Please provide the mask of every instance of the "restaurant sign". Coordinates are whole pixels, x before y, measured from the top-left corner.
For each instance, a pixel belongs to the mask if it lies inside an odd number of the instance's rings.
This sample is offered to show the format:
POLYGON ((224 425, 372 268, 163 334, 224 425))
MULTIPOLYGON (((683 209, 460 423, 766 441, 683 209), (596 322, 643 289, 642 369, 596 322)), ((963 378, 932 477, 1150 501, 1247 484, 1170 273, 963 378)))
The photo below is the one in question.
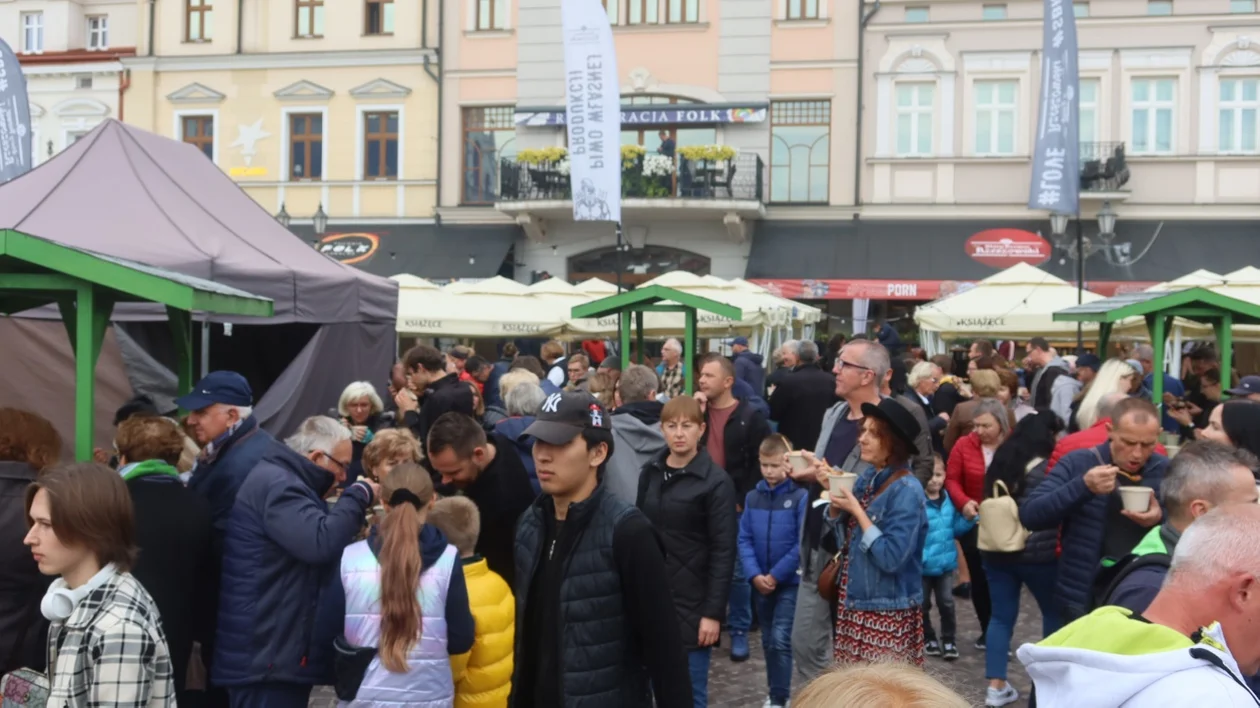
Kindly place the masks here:
POLYGON ((968 255, 978 262, 1000 269, 1004 269, 1019 263, 1037 266, 1047 261, 1052 254, 1052 245, 1039 235, 1025 230, 1009 228, 999 228, 978 232, 968 239, 965 246, 968 255))
POLYGON ((344 264, 351 265, 363 262, 372 256, 379 246, 379 235, 371 233, 339 233, 327 236, 319 241, 317 248, 320 252, 344 264))
MULTIPOLYGON (((764 107, 713 107, 702 104, 684 104, 678 107, 654 106, 634 107, 629 105, 621 109, 621 123, 623 128, 635 125, 661 126, 669 125, 750 123, 766 122, 768 110, 764 107)), ((566 122, 566 112, 562 107, 553 110, 517 111, 514 116, 516 126, 533 127, 563 126, 566 122)))

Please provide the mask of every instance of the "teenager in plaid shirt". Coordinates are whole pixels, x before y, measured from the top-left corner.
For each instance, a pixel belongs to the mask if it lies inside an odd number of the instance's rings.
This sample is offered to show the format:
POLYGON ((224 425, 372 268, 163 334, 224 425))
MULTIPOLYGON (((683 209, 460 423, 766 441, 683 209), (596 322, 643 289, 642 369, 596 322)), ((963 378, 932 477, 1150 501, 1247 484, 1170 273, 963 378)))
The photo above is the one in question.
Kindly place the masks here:
POLYGON ((129 572, 135 556, 132 502, 122 477, 103 465, 90 463, 58 466, 43 471, 28 488, 24 503, 30 529, 25 540, 43 574, 61 576, 50 585, 40 609, 51 622, 48 639, 51 692, 46 705, 71 708, 108 707, 115 708, 154 708, 175 705, 171 659, 155 605, 149 594, 129 572))

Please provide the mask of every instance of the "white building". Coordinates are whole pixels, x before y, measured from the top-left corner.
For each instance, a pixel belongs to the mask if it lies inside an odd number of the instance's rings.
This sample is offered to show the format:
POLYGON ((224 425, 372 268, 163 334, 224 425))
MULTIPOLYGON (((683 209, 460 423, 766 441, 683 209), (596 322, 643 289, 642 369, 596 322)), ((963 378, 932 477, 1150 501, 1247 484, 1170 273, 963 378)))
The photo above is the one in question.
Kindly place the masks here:
POLYGON ((119 58, 135 54, 137 18, 137 4, 132 0, 0 0, 0 35, 17 54, 27 80, 31 106, 34 162, 38 164, 73 142, 108 117, 123 119, 128 79, 119 58))

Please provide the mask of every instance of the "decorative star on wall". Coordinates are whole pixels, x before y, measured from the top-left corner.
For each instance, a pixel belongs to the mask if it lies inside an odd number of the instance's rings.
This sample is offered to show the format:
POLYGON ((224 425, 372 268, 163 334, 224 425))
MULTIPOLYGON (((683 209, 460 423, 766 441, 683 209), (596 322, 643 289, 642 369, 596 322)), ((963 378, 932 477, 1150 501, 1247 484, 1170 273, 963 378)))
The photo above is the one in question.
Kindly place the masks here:
POLYGON ((229 147, 240 147, 242 156, 247 166, 252 165, 252 160, 257 152, 256 142, 271 135, 262 128, 263 119, 259 118, 253 125, 238 125, 238 137, 229 147))

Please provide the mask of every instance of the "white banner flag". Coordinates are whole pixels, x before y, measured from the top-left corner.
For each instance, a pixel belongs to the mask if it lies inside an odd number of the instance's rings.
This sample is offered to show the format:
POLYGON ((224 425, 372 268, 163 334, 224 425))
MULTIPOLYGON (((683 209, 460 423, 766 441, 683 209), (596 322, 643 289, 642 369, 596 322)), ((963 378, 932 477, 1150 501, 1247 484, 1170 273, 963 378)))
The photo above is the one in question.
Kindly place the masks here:
POLYGON ((566 118, 574 219, 580 221, 621 221, 620 98, 615 46, 606 11, 600 0, 562 0, 562 22, 565 54, 566 118))

